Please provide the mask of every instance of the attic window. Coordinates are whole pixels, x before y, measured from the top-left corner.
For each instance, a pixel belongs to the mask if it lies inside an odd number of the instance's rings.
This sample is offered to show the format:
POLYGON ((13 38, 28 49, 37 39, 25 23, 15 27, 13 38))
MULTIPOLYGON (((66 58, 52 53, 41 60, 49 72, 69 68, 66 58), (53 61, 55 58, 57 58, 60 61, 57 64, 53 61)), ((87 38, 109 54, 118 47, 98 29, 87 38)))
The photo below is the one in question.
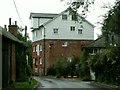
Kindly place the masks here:
POLYGON ((78 29, 78 34, 82 34, 82 29, 78 29))
POLYGON ((53 31, 54 34, 58 34, 58 28, 54 28, 53 31))
POLYGON ((70 29, 70 31, 75 31, 75 27, 73 26, 71 26, 70 29))
POLYGON ((72 15, 72 20, 75 21, 76 21, 76 16, 74 15, 72 15))
POLYGON ((67 20, 67 14, 62 14, 62 20, 67 20))

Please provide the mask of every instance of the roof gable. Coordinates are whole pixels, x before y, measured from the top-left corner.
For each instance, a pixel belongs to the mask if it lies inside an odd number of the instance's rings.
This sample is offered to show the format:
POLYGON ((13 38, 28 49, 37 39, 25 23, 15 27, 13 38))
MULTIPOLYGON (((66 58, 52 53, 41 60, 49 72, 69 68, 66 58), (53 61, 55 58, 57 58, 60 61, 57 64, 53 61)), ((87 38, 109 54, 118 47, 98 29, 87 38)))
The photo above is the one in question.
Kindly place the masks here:
MULTIPOLYGON (((67 9, 60 13, 61 14, 55 15, 57 16, 52 19, 48 21, 39 27, 44 26, 55 20, 57 18, 66 12, 71 8, 69 6, 67 9)), ((89 22, 89 21, 84 18, 84 19, 84 21, 85 21, 91 25, 92 27, 96 27, 94 25, 89 22)), ((82 16, 81 16, 77 13, 80 18, 83 18, 82 16)))

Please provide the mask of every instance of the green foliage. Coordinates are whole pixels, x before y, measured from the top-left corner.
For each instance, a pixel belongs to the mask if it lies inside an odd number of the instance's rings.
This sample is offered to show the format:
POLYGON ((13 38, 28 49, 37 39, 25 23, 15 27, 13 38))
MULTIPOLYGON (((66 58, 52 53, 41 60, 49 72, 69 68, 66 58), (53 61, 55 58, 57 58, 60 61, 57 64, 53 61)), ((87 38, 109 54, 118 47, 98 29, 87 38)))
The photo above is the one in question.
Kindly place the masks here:
POLYGON ((111 84, 114 84, 119 85, 120 81, 119 82, 120 78, 120 68, 119 70, 120 66, 120 47, 119 46, 115 47, 111 47, 110 49, 104 50, 104 52, 103 52, 98 55, 98 54, 94 56, 93 55, 89 62, 91 62, 91 64, 90 64, 92 68, 92 69, 95 73, 96 79, 96 81, 103 82, 111 84))
POLYGON ((88 60, 89 56, 87 52, 83 51, 82 53, 81 51, 80 58, 80 78, 83 80, 90 80, 91 79, 90 74, 90 68, 88 64, 88 60))
POLYGON ((27 80, 29 75, 31 75, 32 71, 31 73, 32 63, 32 42, 30 40, 26 41, 24 36, 22 35, 21 31, 18 30, 17 34, 17 38, 20 40, 24 43, 25 43, 25 45, 23 44, 17 44, 16 47, 16 81, 18 81, 23 82, 27 80), (30 65, 27 65, 26 55, 28 55, 28 64, 30 65), (25 46, 26 44, 27 46, 28 47, 25 46))
POLYGON ((63 74, 63 72, 66 67, 66 61, 65 57, 62 57, 62 56, 58 58, 55 63, 54 66, 56 73, 56 75, 59 79, 63 74))
POLYGON ((107 16, 105 18, 102 29, 103 36, 107 37, 106 38, 106 43, 109 44, 112 42, 114 42, 114 40, 113 36, 116 35, 120 36, 120 19, 119 21, 120 17, 120 1, 117 1, 115 6, 109 11, 107 16))
POLYGON ((79 58, 77 57, 70 58, 73 60, 69 61, 66 57, 61 56, 59 57, 58 57, 54 64, 55 65, 48 70, 49 75, 55 75, 60 78, 62 76, 66 78, 68 75, 72 75, 70 76, 73 77, 75 75, 79 76, 79 67, 78 66, 79 58))
POLYGON ((28 76, 31 76, 32 72, 32 69, 30 65, 27 65, 26 72, 28 76))
MULTIPOLYGON (((31 84, 28 83, 30 82, 25 81, 27 82, 16 82, 14 85, 14 87, 20 89, 20 88, 27 89, 33 88, 37 83, 37 81, 33 79, 31 82, 31 84)), ((13 90, 14 90, 14 89, 13 88, 13 90)))
POLYGON ((55 76, 56 72, 54 66, 50 66, 52 67, 48 68, 47 73, 47 75, 55 76))

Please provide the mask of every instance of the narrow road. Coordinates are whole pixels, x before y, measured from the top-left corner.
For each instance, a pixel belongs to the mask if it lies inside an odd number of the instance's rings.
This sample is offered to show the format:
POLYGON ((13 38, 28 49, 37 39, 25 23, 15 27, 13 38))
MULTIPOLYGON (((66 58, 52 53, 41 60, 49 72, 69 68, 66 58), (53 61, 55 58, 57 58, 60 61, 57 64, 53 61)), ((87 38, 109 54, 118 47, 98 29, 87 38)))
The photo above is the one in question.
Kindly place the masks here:
POLYGON ((61 79, 50 78, 44 77, 45 78, 41 77, 43 78, 38 77, 34 77, 34 79, 41 83, 42 85, 37 88, 37 90, 50 89, 57 89, 55 88, 64 90, 67 89, 71 89, 75 90, 73 89, 86 90, 90 89, 93 90, 106 90, 108 89, 104 89, 100 88, 90 85, 90 82, 84 82, 79 80, 75 80, 61 79))

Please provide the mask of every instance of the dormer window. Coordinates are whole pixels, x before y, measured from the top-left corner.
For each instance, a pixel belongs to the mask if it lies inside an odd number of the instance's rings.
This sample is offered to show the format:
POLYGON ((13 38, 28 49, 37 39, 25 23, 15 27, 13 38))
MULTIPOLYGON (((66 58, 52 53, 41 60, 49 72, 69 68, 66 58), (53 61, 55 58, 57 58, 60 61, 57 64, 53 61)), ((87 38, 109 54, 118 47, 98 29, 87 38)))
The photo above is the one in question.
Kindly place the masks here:
POLYGON ((67 14, 62 14, 62 20, 67 20, 67 14))

